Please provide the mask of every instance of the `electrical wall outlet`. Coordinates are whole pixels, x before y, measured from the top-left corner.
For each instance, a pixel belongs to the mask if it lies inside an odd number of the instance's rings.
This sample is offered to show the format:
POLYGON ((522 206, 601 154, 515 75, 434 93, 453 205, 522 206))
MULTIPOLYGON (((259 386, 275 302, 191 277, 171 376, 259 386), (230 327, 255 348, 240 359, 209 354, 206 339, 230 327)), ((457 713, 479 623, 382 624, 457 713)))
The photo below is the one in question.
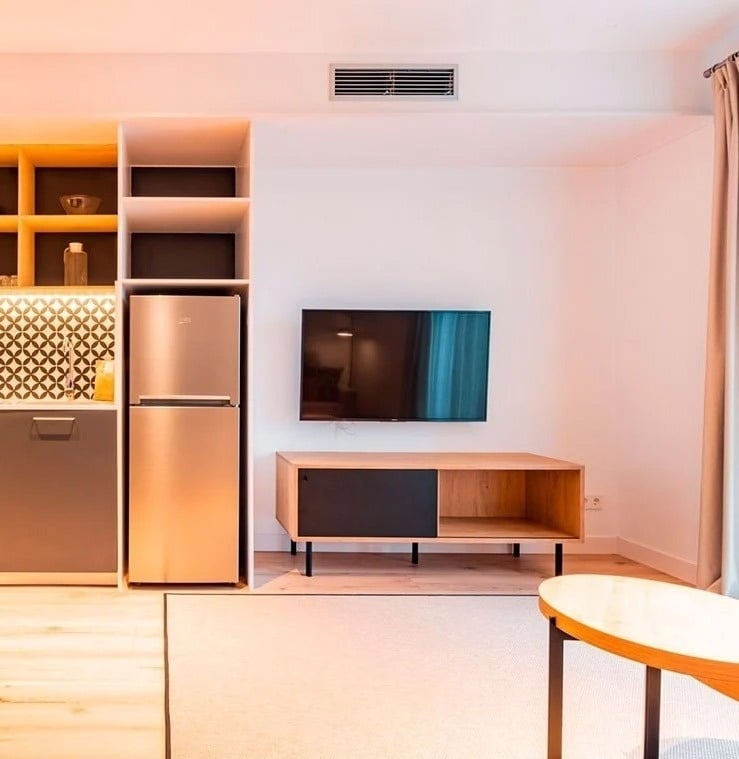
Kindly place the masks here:
POLYGON ((603 502, 602 496, 598 495, 591 494, 585 496, 585 510, 602 510, 603 506, 602 504, 603 502))

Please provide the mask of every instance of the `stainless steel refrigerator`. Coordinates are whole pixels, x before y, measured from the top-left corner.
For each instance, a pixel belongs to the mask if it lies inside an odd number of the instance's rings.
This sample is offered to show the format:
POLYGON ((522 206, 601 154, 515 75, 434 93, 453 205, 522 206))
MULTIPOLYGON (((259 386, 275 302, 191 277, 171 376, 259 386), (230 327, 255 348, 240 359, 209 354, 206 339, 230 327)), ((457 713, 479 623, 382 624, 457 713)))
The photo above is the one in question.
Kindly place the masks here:
POLYGON ((239 410, 240 367, 240 300, 238 296, 182 295, 132 295, 129 302, 129 503, 128 568, 130 583, 233 583, 238 582, 240 449, 239 410))

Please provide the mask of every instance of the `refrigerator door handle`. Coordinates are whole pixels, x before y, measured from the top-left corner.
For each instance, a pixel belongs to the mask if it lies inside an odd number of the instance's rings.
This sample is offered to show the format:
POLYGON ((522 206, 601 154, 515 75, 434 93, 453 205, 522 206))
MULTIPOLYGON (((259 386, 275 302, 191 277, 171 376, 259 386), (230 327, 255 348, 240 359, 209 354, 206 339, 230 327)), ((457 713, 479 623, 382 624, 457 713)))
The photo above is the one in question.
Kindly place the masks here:
POLYGON ((207 395, 139 395, 139 404, 142 406, 228 406, 232 405, 232 401, 229 396, 207 395))

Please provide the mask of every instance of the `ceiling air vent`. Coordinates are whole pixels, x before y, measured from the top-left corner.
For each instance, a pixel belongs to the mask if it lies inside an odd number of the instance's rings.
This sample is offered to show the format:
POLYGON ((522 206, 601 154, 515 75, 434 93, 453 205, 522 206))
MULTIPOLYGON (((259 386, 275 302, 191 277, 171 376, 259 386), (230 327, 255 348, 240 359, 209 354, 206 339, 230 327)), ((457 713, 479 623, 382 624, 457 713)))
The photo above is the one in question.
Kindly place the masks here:
POLYGON ((332 99, 382 99, 391 98, 434 99, 457 99, 457 66, 429 67, 347 67, 331 65, 332 99))

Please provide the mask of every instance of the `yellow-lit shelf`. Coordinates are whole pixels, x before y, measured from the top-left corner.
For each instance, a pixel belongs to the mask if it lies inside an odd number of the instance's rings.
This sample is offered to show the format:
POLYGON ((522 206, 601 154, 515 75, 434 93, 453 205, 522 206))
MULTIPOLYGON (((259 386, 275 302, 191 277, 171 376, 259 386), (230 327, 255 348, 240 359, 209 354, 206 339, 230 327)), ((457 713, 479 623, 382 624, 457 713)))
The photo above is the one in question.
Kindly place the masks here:
POLYGON ((30 144, 17 146, 17 150, 25 156, 34 167, 75 168, 113 167, 117 167, 117 149, 115 144, 64 144, 60 145, 30 144))
POLYGON ((117 232, 118 216, 114 214, 98 214, 50 215, 28 215, 20 217, 20 226, 33 232, 117 232))
POLYGON ((19 150, 17 146, 11 145, 0 145, 0 166, 17 166, 18 160, 19 150))
POLYGON ((10 232, 16 232, 18 228, 18 215, 0 215, 0 231, 5 233, 10 232))
POLYGON ((66 286, 62 285, 44 286, 0 287, 0 297, 20 295, 67 296, 82 295, 115 295, 115 288, 113 284, 102 286, 66 286))

